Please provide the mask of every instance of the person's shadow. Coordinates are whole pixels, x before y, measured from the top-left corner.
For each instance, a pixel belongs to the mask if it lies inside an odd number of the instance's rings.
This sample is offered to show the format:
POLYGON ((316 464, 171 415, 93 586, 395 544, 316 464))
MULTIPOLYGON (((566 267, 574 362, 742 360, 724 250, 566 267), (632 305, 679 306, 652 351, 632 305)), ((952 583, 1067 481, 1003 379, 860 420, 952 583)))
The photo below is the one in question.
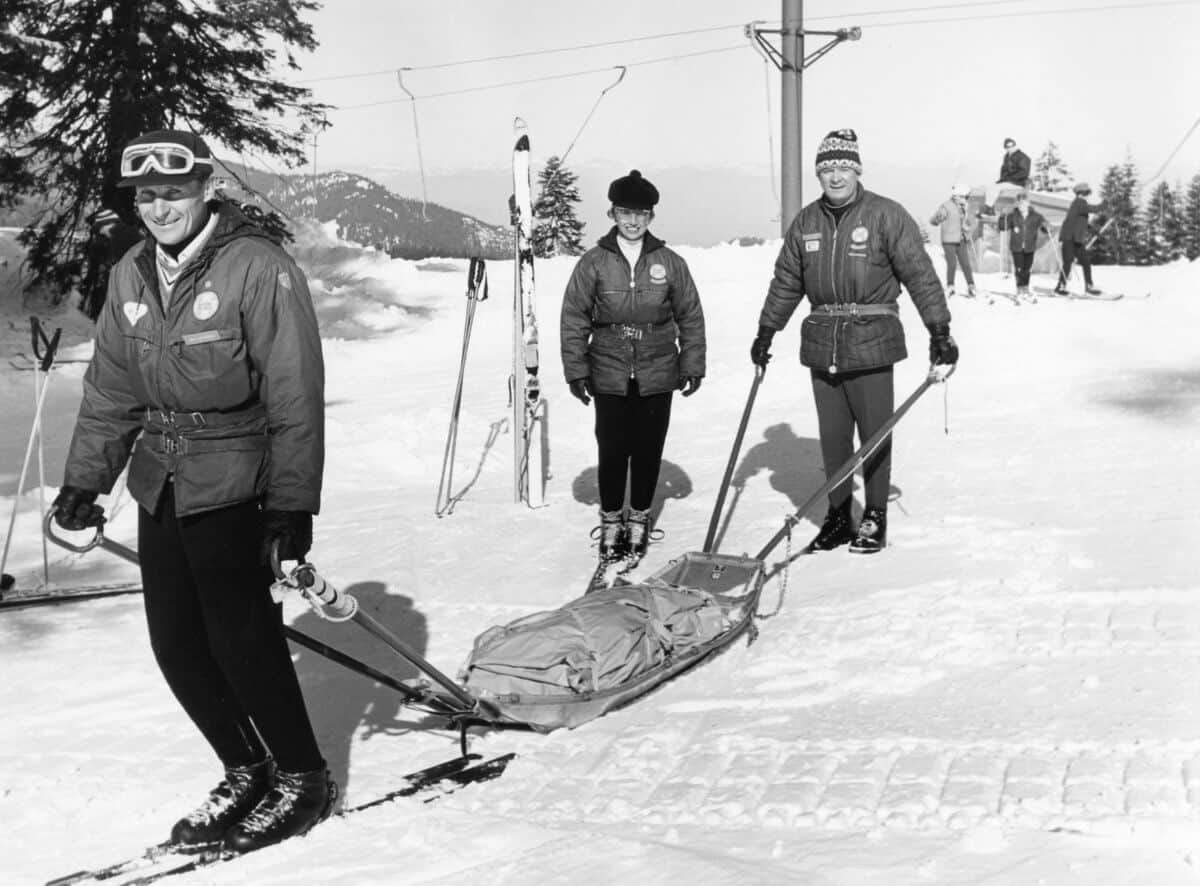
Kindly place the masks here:
MULTIPOLYGON (((687 498, 693 491, 692 482, 688 474, 677 465, 664 458, 661 463, 659 477, 651 507, 651 525, 657 524, 667 500, 687 498)), ((598 469, 593 464, 577 475, 572 484, 572 494, 576 501, 589 506, 599 506, 598 469)), ((628 480, 625 499, 628 500, 628 480)))
MULTIPOLYGON (((786 496, 794 509, 799 510, 826 481, 819 439, 797 436, 788 423, 778 423, 767 428, 763 434, 763 440, 750 448, 740 461, 731 479, 732 496, 726 504, 715 542, 718 547, 726 531, 749 480, 762 471, 769 471, 769 487, 786 496)), ((829 504, 826 496, 812 503, 801 516, 820 527, 829 504)), ((888 499, 893 501, 899 498, 900 490, 892 484, 888 499)), ((856 521, 861 515, 861 505, 853 500, 852 507, 856 521)))
MULTIPOLYGON (((291 648, 297 653, 296 670, 304 691, 317 739, 330 771, 346 797, 350 779, 350 755, 356 736, 361 740, 435 728, 445 724, 436 718, 426 718, 421 711, 405 711, 403 696, 394 689, 336 663, 314 651, 294 643, 291 648)), ((358 624, 347 622, 331 622, 310 611, 297 618, 291 625, 294 629, 332 647, 396 679, 405 680, 419 676, 417 669, 358 624)), ((367 581, 349 586, 343 590, 357 599, 360 609, 385 626, 416 653, 424 657, 428 643, 426 616, 415 609, 409 596, 389 594, 383 582, 367 581)))

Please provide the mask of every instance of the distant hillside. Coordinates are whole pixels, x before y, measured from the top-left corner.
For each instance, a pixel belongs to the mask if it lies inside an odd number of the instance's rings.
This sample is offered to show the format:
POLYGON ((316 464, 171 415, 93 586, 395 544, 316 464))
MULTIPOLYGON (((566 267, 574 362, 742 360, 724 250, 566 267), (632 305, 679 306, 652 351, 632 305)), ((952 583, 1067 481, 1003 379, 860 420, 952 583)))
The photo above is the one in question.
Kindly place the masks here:
MULTIPOLYGON (((512 249, 512 234, 508 228, 485 223, 474 217, 431 203, 422 206, 421 201, 398 196, 377 182, 360 175, 338 171, 317 175, 276 175, 235 167, 236 174, 261 195, 258 202, 268 203, 293 218, 314 218, 321 223, 336 221, 341 239, 375 247, 393 257, 416 259, 431 257, 464 258, 475 256, 493 259, 510 257, 512 249)), ((231 184, 229 191, 239 197, 237 186, 231 184)))
MULTIPOLYGON (((398 196, 374 180, 337 170, 317 176, 272 174, 225 163, 229 173, 220 175, 230 196, 278 209, 291 219, 314 218, 321 223, 336 221, 341 239, 377 248, 394 258, 417 259, 431 257, 504 259, 512 255, 512 234, 510 228, 485 223, 477 218, 433 203, 426 204, 423 215, 421 201, 398 196), (247 184, 245 191, 236 182, 235 176, 247 184)), ((45 201, 26 201, 11 209, 0 210, 0 226, 23 227, 31 223, 45 206, 45 201)))

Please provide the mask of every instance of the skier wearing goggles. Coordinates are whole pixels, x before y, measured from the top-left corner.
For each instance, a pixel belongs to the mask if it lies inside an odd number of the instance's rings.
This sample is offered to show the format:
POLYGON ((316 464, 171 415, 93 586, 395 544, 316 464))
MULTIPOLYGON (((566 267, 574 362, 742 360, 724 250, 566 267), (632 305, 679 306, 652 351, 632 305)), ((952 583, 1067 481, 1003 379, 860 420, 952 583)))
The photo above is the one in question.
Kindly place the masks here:
POLYGON ((225 775, 198 808, 175 823, 170 836, 173 844, 247 852, 305 832, 328 815, 338 795, 313 731, 283 631, 281 607, 271 601, 271 553, 281 560, 302 560, 312 545, 312 516, 319 511, 324 453, 324 368, 316 317, 305 277, 278 242, 229 201, 206 199, 213 157, 203 140, 191 132, 160 130, 134 139, 120 155, 121 187, 134 189, 134 205, 151 237, 130 248, 111 272, 107 300, 97 321, 94 355, 85 374, 80 411, 55 507, 55 521, 68 531, 99 527, 105 519, 96 496, 109 493, 128 462, 128 488, 139 506, 138 549, 151 647, 170 689, 214 751, 225 775))

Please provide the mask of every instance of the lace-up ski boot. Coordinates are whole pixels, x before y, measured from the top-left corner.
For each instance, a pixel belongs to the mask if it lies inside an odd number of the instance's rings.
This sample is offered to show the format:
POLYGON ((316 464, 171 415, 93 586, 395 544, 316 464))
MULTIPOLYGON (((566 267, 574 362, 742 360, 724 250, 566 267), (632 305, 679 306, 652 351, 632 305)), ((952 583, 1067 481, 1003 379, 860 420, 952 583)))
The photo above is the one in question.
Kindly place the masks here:
POLYGON ((271 757, 257 764, 227 769, 221 782, 214 788, 201 806, 177 822, 171 830, 171 841, 182 846, 206 846, 220 842, 230 829, 258 805, 272 787, 274 775, 274 763, 271 757))
POLYGON ((840 506, 830 506, 819 532, 809 545, 809 549, 824 551, 832 550, 851 541, 855 536, 851 523, 851 511, 850 502, 840 506))
POLYGON ((258 805, 226 834, 222 846, 224 850, 239 853, 250 852, 305 833, 328 816, 337 798, 338 790, 327 769, 323 768, 300 773, 277 771, 275 784, 258 805))
POLYGON ((626 523, 628 552, 627 557, 635 565, 644 557, 649 543, 650 527, 650 510, 641 510, 631 509, 626 523))
POLYGON ((599 528, 599 558, 602 563, 610 563, 625 557, 628 551, 628 532, 622 511, 617 509, 612 511, 601 511, 601 524, 599 528))
POLYGON ((868 554, 879 553, 886 545, 887 523, 886 510, 881 508, 866 508, 859 524, 858 531, 849 548, 851 553, 868 554))

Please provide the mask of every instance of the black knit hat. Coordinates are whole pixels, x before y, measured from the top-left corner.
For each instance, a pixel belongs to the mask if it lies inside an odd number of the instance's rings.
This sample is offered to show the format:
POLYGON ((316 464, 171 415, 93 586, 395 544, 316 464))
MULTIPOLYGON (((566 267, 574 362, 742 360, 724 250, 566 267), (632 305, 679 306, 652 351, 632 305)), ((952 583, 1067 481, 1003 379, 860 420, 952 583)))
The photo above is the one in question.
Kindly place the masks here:
POLYGON ((616 179, 610 184, 607 195, 610 202, 614 205, 631 209, 648 210, 652 209, 659 200, 659 192, 651 182, 644 178, 638 170, 634 169, 626 176, 616 179))
POLYGON ((827 169, 837 168, 850 169, 859 174, 863 172, 856 132, 852 129, 841 129, 830 132, 822 141, 818 147, 815 164, 817 174, 827 169))

